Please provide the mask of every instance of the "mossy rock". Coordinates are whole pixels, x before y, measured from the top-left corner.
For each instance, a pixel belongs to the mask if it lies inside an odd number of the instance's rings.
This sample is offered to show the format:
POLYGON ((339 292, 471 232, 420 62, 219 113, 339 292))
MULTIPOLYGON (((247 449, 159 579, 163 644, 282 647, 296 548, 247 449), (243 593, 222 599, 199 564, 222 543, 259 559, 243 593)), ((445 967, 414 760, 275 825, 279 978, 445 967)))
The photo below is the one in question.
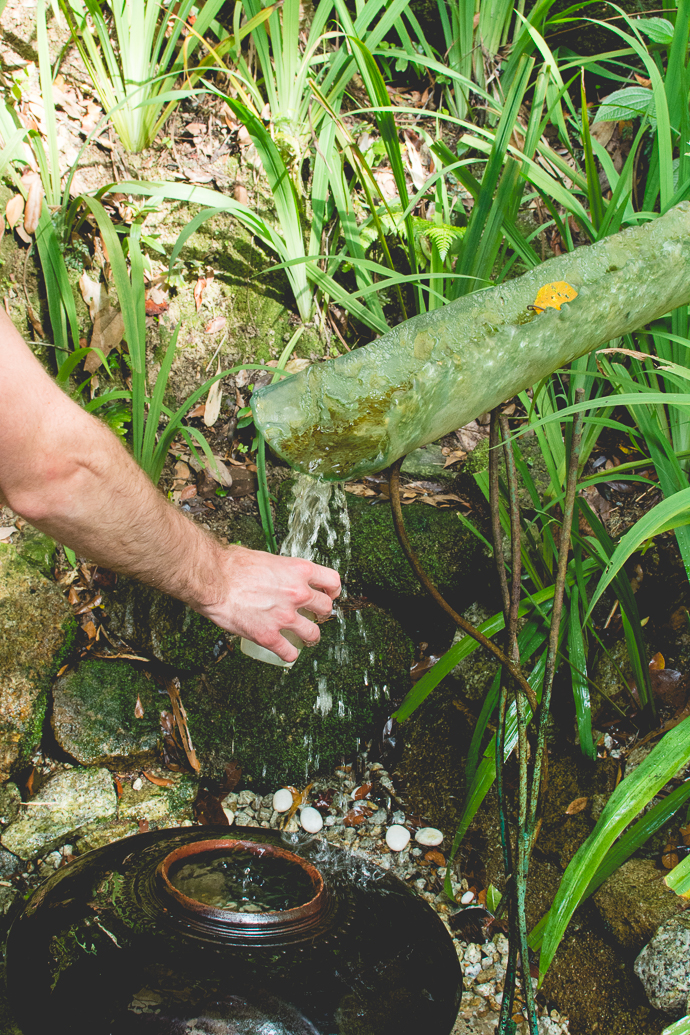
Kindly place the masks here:
POLYGON ((54 686, 52 724, 56 741, 64 752, 82 765, 102 765, 116 770, 126 763, 133 766, 142 765, 154 758, 157 750, 160 732, 160 712, 163 701, 154 682, 139 668, 125 661, 88 659, 80 663, 78 667, 59 678, 54 686), (138 719, 135 712, 138 701, 144 714, 138 719))
POLYGON ((317 647, 304 650, 290 671, 250 659, 240 652, 237 640, 228 656, 201 677, 188 679, 181 684, 191 735, 204 775, 218 776, 233 757, 243 766, 244 778, 254 790, 262 792, 287 784, 303 785, 317 773, 328 772, 355 753, 361 736, 369 734, 390 708, 390 700, 400 699, 410 686, 409 670, 413 655, 412 645, 391 616, 372 606, 344 611, 344 618, 330 621, 321 626, 321 641, 317 647))
POLYGON ((627 861, 606 880, 594 894, 593 902, 606 926, 622 948, 638 953, 653 936, 662 923, 672 918, 684 908, 682 899, 668 888, 664 882, 663 875, 652 860, 635 858, 627 861))
MULTIPOLYGON (((349 515, 351 559, 347 567, 346 579, 350 592, 363 594, 376 602, 392 608, 408 609, 419 599, 428 598, 428 594, 418 581, 400 545, 394 527, 389 502, 373 505, 365 499, 346 493, 347 510, 349 515)), ((488 574, 489 565, 481 542, 462 520, 459 510, 439 509, 418 502, 403 507, 405 527, 423 568, 442 594, 457 608, 463 609, 476 599, 478 582, 488 574)), ((284 535, 293 501, 293 480, 286 480, 279 489, 276 522, 277 530, 284 535)), ((323 561, 328 564, 328 550, 321 534, 317 544, 323 561)))
POLYGON ((19 546, 0 544, 0 780, 8 779, 13 770, 24 764, 41 740, 49 687, 63 657, 71 650, 76 632, 76 624, 69 607, 59 587, 51 581, 29 559, 33 547, 37 545, 41 566, 46 559, 48 546, 39 539, 28 536, 24 555, 19 546))
MULTIPOLYGON (((182 671, 197 672, 215 662, 224 649, 225 635, 215 624, 187 607, 183 603, 156 590, 121 576, 114 589, 106 594, 104 604, 110 630, 128 642, 135 650, 182 671)), ((225 531, 229 542, 255 549, 265 549, 264 536, 258 523, 250 516, 241 516, 228 522, 225 531)))

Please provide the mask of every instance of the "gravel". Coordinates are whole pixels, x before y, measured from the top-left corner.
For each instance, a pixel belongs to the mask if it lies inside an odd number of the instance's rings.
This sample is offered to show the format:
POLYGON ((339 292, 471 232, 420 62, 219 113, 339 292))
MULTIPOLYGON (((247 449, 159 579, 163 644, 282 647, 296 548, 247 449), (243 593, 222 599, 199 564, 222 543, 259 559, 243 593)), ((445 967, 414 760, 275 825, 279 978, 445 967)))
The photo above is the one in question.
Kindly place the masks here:
MULTIPOLYGON (((451 879, 453 898, 448 897, 442 890, 447 868, 439 865, 438 852, 444 850, 437 837, 432 838, 434 858, 427 860, 428 848, 412 841, 401 851, 391 851, 386 842, 387 831, 393 825, 405 827, 413 837, 418 830, 407 819, 403 803, 396 793, 391 777, 378 762, 358 773, 358 780, 351 766, 340 766, 331 777, 316 780, 311 786, 308 798, 300 802, 300 807, 311 806, 334 790, 332 806, 318 808, 325 824, 315 837, 343 847, 394 873, 410 886, 437 911, 453 939, 463 971, 465 988, 457 1020, 452 1035, 493 1035, 498 1021, 508 957, 508 939, 500 933, 484 944, 468 943, 453 934, 448 920, 474 901, 465 879, 451 879), (363 784, 372 784, 372 789, 366 798, 352 802, 353 792, 363 784), (355 804, 368 806, 371 814, 364 813, 353 823, 352 809, 355 804)), ((283 830, 285 834, 303 838, 307 836, 300 827, 298 809, 288 820, 289 811, 280 814, 273 809, 273 794, 262 798, 245 791, 225 798, 224 807, 234 811, 236 824, 283 830)), ((539 1005, 539 1035, 569 1035, 569 1021, 557 1012, 539 1005)), ((517 1020, 522 1011, 518 1002, 513 1013, 519 1035, 528 1035, 527 1022, 517 1020)))

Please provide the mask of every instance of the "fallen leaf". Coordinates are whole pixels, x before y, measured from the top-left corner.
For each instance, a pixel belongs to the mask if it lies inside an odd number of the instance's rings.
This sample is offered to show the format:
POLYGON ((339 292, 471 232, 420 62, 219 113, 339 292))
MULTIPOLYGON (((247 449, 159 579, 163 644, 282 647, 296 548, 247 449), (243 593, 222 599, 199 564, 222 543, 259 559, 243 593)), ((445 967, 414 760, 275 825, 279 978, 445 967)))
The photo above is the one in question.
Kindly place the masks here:
POLYGON ((640 86, 650 89, 652 85, 650 78, 643 77, 637 73, 634 73, 634 77, 640 86))
POLYGON ((367 797, 370 793, 373 786, 370 782, 369 784, 363 784, 357 788, 354 794, 354 800, 358 801, 367 797))
POLYGON ((19 530, 13 525, 11 526, 6 526, 0 527, 0 540, 4 540, 9 538, 13 534, 19 530))
POLYGON ((34 331, 40 339, 44 339, 46 336, 40 319, 31 305, 27 301, 27 315, 34 331))
POLYGON ((588 797, 580 797, 573 800, 568 806, 565 811, 565 815, 575 815, 584 810, 588 802, 588 797))
POLYGON ((87 636, 90 641, 95 640, 96 636, 96 629, 95 625, 93 621, 87 621, 82 627, 87 636))
POLYGON ((144 709, 139 696, 138 695, 134 711, 135 718, 140 719, 144 717, 144 709))
POLYGON ((390 168, 377 168, 373 174, 378 187, 382 200, 398 200, 399 197, 394 175, 390 168))
POLYGON ((16 227, 20 220, 24 212, 24 199, 21 194, 17 194, 10 199, 6 205, 5 214, 7 222, 12 229, 16 227))
POLYGON ((193 293, 197 313, 200 310, 203 297, 203 293, 208 283, 206 277, 200 277, 196 282, 193 293))
POLYGON ((234 187, 234 200, 243 205, 249 207, 249 194, 243 184, 236 183, 234 187))
POLYGON ((562 305, 566 302, 572 301, 577 296, 578 292, 570 285, 563 281, 558 281, 547 284, 540 288, 537 294, 535 301, 532 306, 528 306, 528 308, 543 312, 547 308, 552 308, 560 310, 562 305))
POLYGON ((678 865, 679 859, 676 849, 676 847, 672 842, 668 842, 663 849, 661 857, 661 864, 665 869, 670 870, 678 865))
POLYGON ((440 852, 436 850, 430 850, 425 853, 424 860, 426 863, 441 866, 445 866, 446 861, 444 855, 440 852))
POLYGON ((69 663, 67 663, 60 667, 60 668, 57 673, 57 677, 58 677, 62 676, 65 672, 69 670, 70 666, 69 663))
POLYGON ((160 315, 168 310, 169 306, 169 302, 167 301, 157 302, 150 298, 145 299, 145 310, 146 316, 152 317, 160 315))
POLYGON ((663 655, 658 651, 652 658, 649 663, 649 671, 660 671, 665 669, 665 660, 663 655))
POLYGON ((139 833, 145 833, 149 831, 149 819, 140 819, 138 822, 139 833))
POLYGON ((420 190, 426 182, 427 178, 427 174, 422 163, 420 154, 412 140, 412 134, 408 131, 404 131, 407 160, 407 164, 413 184, 416 190, 420 190))
POLYGON ((358 802, 345 815, 343 822, 346 827, 352 827, 357 826, 364 822, 370 816, 376 811, 370 806, 362 802, 358 802))
MULTIPOLYGON (((216 422, 220 414, 222 399, 222 382, 219 378, 210 388, 206 402, 203 418, 205 426, 212 427, 216 422)), ((217 367, 217 375, 221 372, 220 358, 217 367)))
MULTIPOLYGON (((29 182, 28 194, 24 214, 24 229, 28 235, 32 235, 35 233, 41 213, 44 195, 43 186, 40 177, 37 173, 32 173, 29 182)), ((23 182, 27 182, 26 177, 23 182)))
POLYGON ((181 491, 180 498, 181 502, 194 498, 197 494, 197 489, 195 485, 188 485, 181 491))
MULTIPOLYGON (((110 297, 105 285, 89 277, 87 273, 83 273, 78 281, 82 296, 89 309, 93 325, 90 343, 90 348, 100 350, 105 357, 120 344, 124 335, 124 322, 120 310, 110 297)), ((95 350, 85 359, 84 368, 87 373, 93 373, 100 367, 102 360, 95 350)))
POLYGON ((224 328, 228 322, 225 316, 219 316, 213 318, 204 328, 205 333, 216 333, 224 328))
POLYGON ((118 800, 122 798, 123 792, 123 787, 122 783, 119 778, 115 777, 114 780, 116 795, 118 800))
POLYGON ((177 677, 165 681, 165 686, 170 699, 177 728, 190 766, 194 772, 199 772, 200 766, 192 742, 187 722, 187 716, 180 697, 180 683, 177 677))
POLYGON ((68 595, 68 603, 73 606, 80 603, 80 599, 78 591, 76 587, 72 585, 70 588, 68 595))
POLYGON ((142 774, 147 780, 156 786, 163 787, 173 787, 175 782, 169 779, 155 776, 147 771, 143 771, 142 774))

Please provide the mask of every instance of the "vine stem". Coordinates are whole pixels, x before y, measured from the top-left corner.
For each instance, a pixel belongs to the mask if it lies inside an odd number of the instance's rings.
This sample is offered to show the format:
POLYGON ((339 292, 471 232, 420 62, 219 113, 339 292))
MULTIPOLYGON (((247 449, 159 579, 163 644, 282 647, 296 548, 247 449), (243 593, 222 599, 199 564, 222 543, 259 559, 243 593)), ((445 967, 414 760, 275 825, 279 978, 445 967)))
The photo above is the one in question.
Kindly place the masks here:
POLYGON ((504 665, 525 693, 532 709, 535 713, 538 705, 535 693, 522 675, 497 645, 472 624, 454 610, 441 594, 423 569, 411 544, 405 528, 400 497, 400 468, 405 458, 401 457, 391 468, 389 478, 389 488, 392 512, 396 534, 412 568, 425 589, 462 630, 478 642, 504 665))

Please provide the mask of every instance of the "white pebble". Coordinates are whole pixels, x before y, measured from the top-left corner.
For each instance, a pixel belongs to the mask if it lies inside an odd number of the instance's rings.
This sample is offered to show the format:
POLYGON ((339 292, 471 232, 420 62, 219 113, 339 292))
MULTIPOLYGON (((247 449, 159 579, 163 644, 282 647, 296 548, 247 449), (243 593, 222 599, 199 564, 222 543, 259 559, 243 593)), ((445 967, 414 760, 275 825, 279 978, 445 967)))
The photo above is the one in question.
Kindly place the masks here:
POLYGON ((398 852, 402 851, 408 844, 410 840, 410 833, 407 829, 400 825, 394 824, 389 827, 386 832, 386 843, 391 851, 398 852))
POLYGON ((133 791, 139 791, 143 788, 143 783, 142 779, 138 777, 133 781, 132 786, 133 791))
POLYGON ((319 812, 314 807, 307 807, 301 810, 300 821, 304 830, 310 833, 317 833, 323 828, 323 820, 319 812))
POLYGON ((223 811, 228 821, 228 825, 230 826, 233 824, 235 816, 233 812, 229 809, 223 807, 223 811))
POLYGON ((464 893, 461 897, 460 901, 462 905, 467 905, 474 901, 475 895, 473 891, 469 891, 464 893))
POLYGON ((275 792, 273 796, 273 808, 276 812, 281 813, 287 812, 291 807, 293 803, 293 799, 292 792, 286 788, 282 788, 275 792))
POLYGON ((414 839, 419 843, 428 847, 434 847, 440 845, 443 840, 443 835, 441 831, 432 827, 424 827, 417 831, 414 839))

